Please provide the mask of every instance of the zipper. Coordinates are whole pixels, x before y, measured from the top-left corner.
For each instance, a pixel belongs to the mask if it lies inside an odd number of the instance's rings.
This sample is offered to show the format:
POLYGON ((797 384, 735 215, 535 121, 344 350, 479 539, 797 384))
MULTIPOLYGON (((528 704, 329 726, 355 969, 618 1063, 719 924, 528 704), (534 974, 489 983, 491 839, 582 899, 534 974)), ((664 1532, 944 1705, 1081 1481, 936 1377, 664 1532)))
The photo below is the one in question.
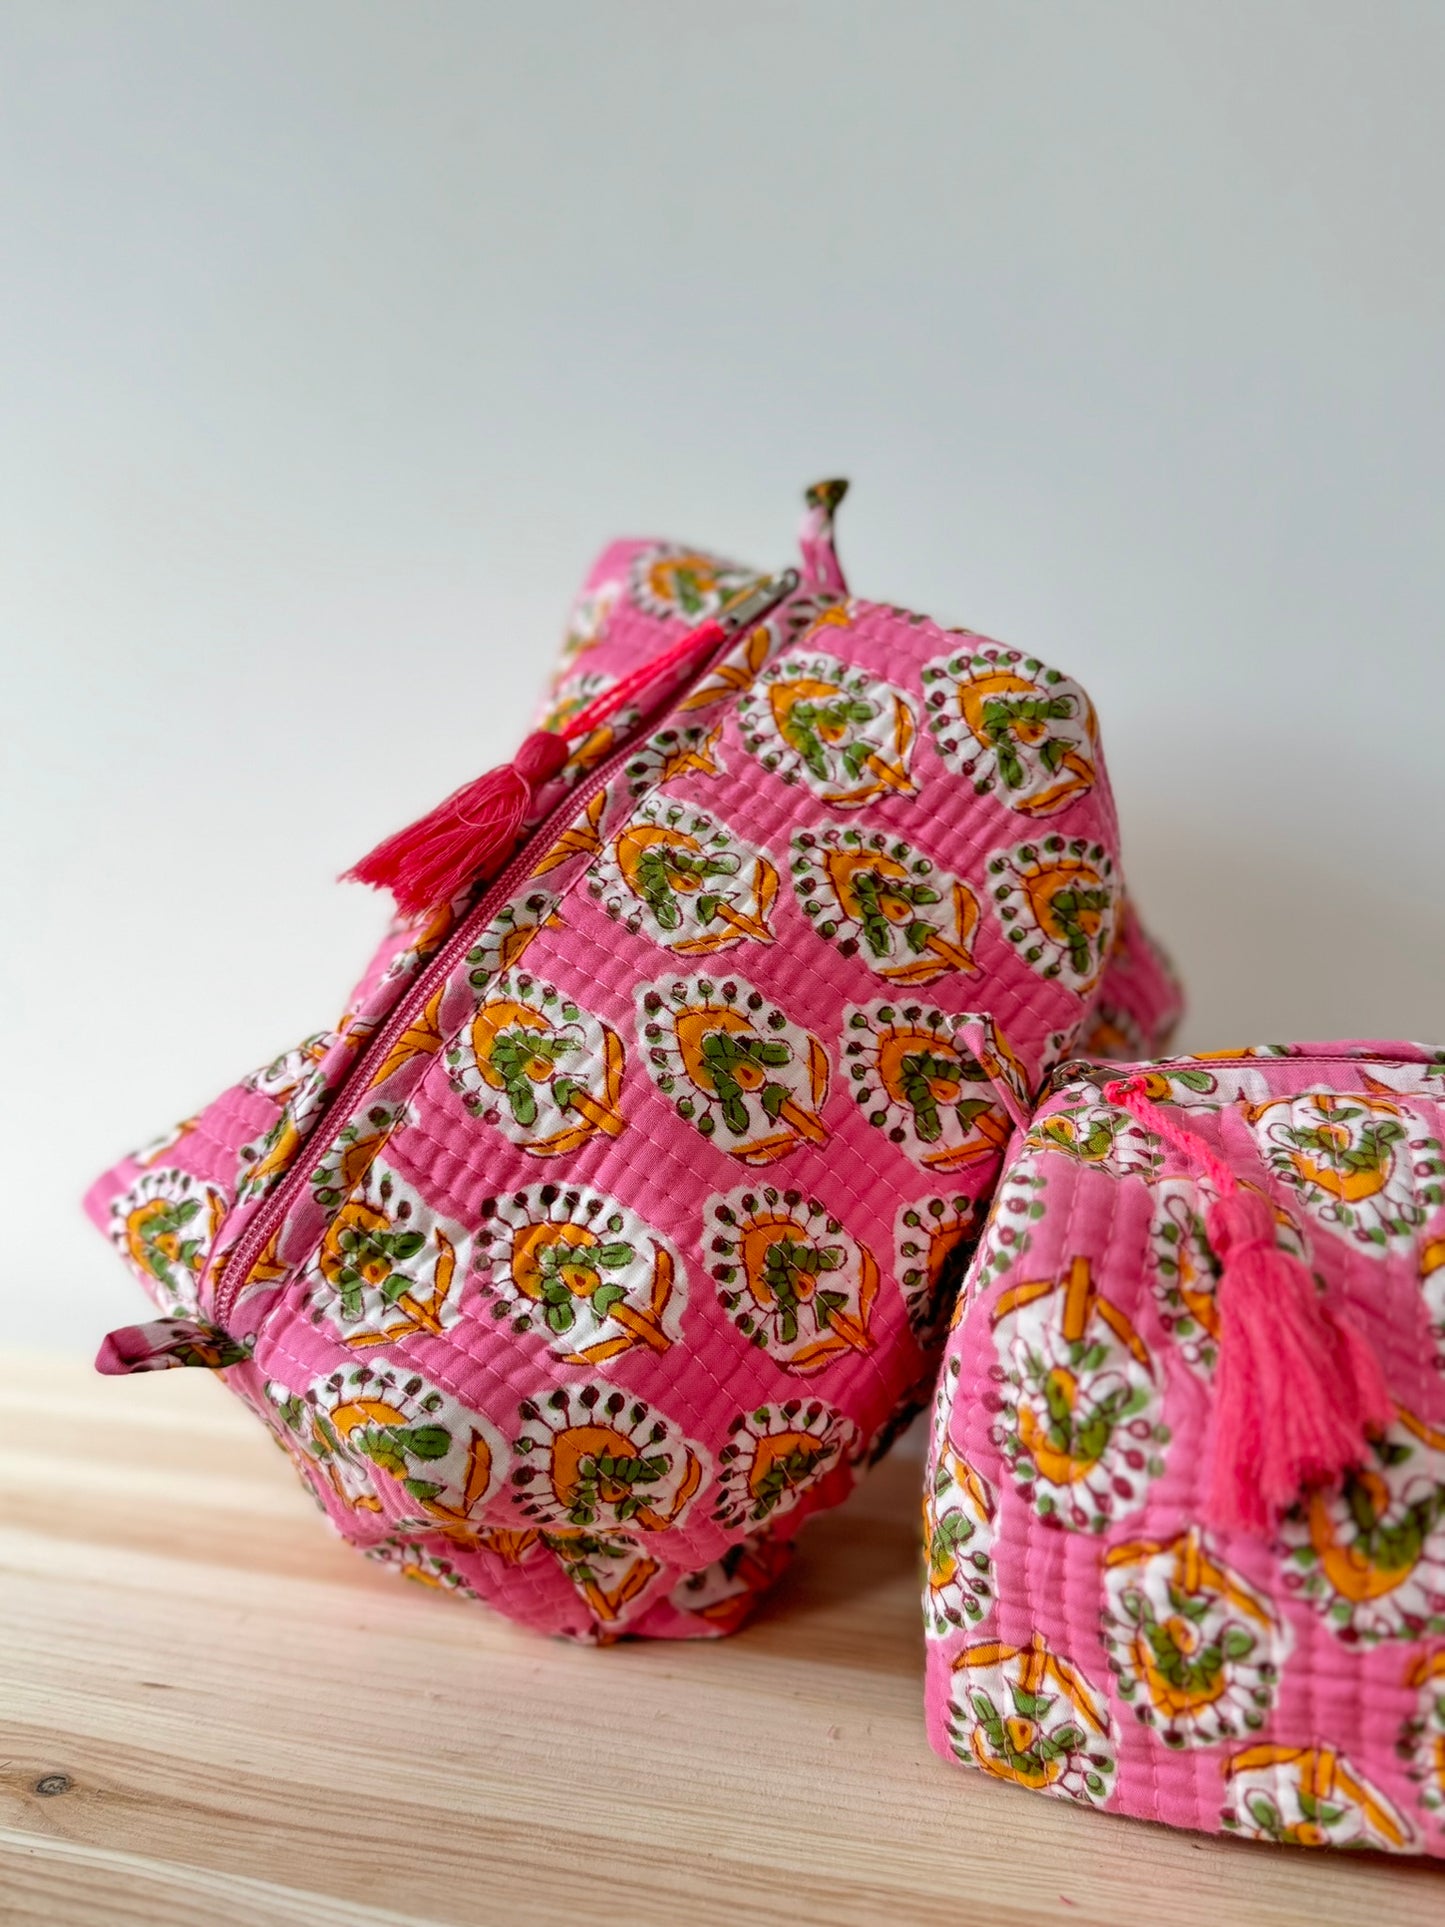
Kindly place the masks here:
MULTIPOLYGON (((573 787, 522 843, 430 961, 423 968, 324 1099, 296 1160, 233 1248, 213 1300, 209 1323, 223 1331, 262 1251, 306 1183, 315 1162, 306 1154, 318 1131, 346 1093, 359 1085, 387 1055, 504 903, 529 876, 537 858, 607 785, 633 752, 638 735, 656 712, 644 709, 632 727, 587 778, 573 787)), ((800 577, 795 569, 761 579, 726 605, 715 619, 723 634, 685 681, 672 690, 672 708, 699 685, 742 630, 763 619, 798 589, 800 577)), ((639 692, 638 672, 623 680, 621 701, 639 692)))
POLYGON ((1348 1040, 1320 1040, 1299 1042, 1279 1050, 1265 1048, 1171 1054, 1157 1059, 1134 1062, 1073 1057, 1056 1064, 1041 1084, 1037 1104, 1079 1082, 1090 1082, 1101 1089, 1105 1082, 1116 1081, 1126 1072, 1154 1073, 1165 1078, 1174 1072, 1191 1070, 1208 1071, 1216 1066, 1323 1065, 1375 1064, 1409 1066, 1445 1065, 1445 1053, 1408 1040, 1366 1039, 1355 1042, 1348 1040))

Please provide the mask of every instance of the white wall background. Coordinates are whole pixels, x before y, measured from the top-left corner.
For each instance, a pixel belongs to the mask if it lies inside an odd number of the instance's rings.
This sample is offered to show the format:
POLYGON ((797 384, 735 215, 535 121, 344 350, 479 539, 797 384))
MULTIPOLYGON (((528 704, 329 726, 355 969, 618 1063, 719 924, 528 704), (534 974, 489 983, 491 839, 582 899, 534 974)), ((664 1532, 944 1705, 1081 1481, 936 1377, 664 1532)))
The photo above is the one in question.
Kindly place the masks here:
POLYGON ((823 472, 855 478, 841 533, 854 586, 1020 642, 1078 673, 1100 704, 1137 893, 1189 976, 1194 1044, 1353 1033, 1445 1036, 1444 774, 1445 175, 1440 156, 1445 10, 1427 0, 878 4, 745 0, 723 9, 644 0, 520 6, 444 0, 9 0, 0 10, 0 523, 8 929, 3 949, 7 1338, 84 1349, 143 1302, 73 1203, 93 1171, 331 1015, 378 923, 376 903, 330 878, 381 833, 512 747, 577 576, 612 533, 677 534, 768 563, 789 553, 800 485, 823 472))

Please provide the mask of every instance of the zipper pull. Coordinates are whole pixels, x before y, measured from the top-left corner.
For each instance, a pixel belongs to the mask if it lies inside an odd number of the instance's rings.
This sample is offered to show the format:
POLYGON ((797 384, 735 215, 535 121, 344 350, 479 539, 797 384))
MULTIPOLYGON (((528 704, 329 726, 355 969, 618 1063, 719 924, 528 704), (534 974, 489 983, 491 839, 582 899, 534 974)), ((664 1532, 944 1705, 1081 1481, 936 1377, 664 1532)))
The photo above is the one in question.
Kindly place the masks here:
POLYGON ((790 568, 776 575, 762 577, 751 587, 741 591, 725 604, 715 620, 725 639, 730 639, 740 629, 758 622, 778 604, 792 595, 801 584, 798 570, 790 568))
POLYGON ((718 613, 592 700, 557 731, 541 730, 528 734, 512 761, 487 772, 452 793, 425 816, 385 839, 342 877, 390 891, 401 914, 414 917, 454 898, 479 876, 494 874, 511 854, 539 791, 565 768, 574 745, 680 665, 705 652, 709 657, 741 628, 755 622, 798 587, 798 572, 789 570, 745 589, 718 613))
POLYGON ((400 913, 413 918, 458 895, 484 866, 509 854, 530 806, 533 794, 562 769, 571 751, 567 735, 536 730, 525 739, 515 758, 456 790, 428 814, 384 840, 344 874, 343 878, 391 891, 400 913))

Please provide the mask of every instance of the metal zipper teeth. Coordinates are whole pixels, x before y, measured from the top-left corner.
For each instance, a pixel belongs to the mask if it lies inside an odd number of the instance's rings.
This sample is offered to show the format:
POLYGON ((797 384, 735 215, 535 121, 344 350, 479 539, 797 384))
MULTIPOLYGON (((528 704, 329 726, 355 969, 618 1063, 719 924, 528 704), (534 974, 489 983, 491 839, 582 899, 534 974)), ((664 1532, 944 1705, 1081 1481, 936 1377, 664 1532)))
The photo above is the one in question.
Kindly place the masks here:
MULTIPOLYGON (((284 1219, 292 1202, 304 1187, 313 1164, 304 1152, 335 1107, 388 1052, 491 920, 497 909, 531 874, 540 846, 546 847, 607 785, 632 753, 649 717, 642 715, 623 741, 594 770, 589 780, 570 791, 525 841, 415 980, 328 1095, 294 1163, 233 1250, 211 1308, 210 1322, 223 1330, 268 1238, 284 1219)), ((670 707, 675 709, 703 680, 743 633, 771 614, 796 591, 797 579, 790 570, 778 578, 779 596, 729 633, 687 680, 672 692, 670 707)))

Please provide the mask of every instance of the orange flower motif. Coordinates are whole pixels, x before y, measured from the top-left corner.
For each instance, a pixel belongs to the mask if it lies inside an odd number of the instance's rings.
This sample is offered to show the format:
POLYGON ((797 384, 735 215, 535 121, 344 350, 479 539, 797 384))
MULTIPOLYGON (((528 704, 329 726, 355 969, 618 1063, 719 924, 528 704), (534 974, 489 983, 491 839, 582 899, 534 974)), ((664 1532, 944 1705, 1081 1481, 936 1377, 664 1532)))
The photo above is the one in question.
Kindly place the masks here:
POLYGON ((330 1219, 310 1272, 304 1275, 314 1312, 338 1328, 347 1347, 359 1350, 425 1333, 437 1337, 459 1319, 458 1248, 465 1249, 465 1232, 443 1221, 401 1177, 373 1155, 330 1219))
POLYGON ((949 1433, 958 1368, 955 1359, 946 1391, 941 1390, 935 1405, 932 1443, 926 1472, 923 1505, 923 1536, 926 1571, 924 1602, 925 1633, 939 1640, 983 1618, 994 1602, 995 1588, 991 1556, 997 1507, 993 1487, 952 1446, 949 1433))
POLYGON ((1105 1556, 1103 1637, 1124 1700, 1172 1746, 1208 1746, 1261 1728, 1274 1701, 1280 1671, 1292 1645, 1292 1633, 1271 1602, 1228 1565, 1197 1526, 1165 1541, 1137 1541, 1112 1547, 1105 1556))
POLYGON ((1054 835, 993 853, 988 861, 989 891, 1003 934, 1034 972, 1082 996, 1093 990, 1103 972, 1113 939, 1117 902, 1112 859, 1100 843, 1054 835))
POLYGON ((229 1206, 220 1188, 179 1169, 153 1166, 111 1205, 110 1238, 159 1304, 167 1311, 196 1310, 198 1284, 229 1206))
POLYGON ((744 744, 763 764, 787 782, 804 784, 825 801, 839 807, 858 807, 885 795, 913 796, 918 787, 909 770, 917 731, 916 715, 907 694, 870 672, 825 655, 810 656, 788 653, 769 664, 739 701, 738 713, 744 744))
POLYGON ((677 618, 694 627, 717 613, 730 600, 758 580, 756 572, 714 555, 666 542, 641 551, 633 558, 629 575, 629 593, 636 606, 648 614, 662 619, 677 618))
POLYGON ((1245 1116, 1258 1133, 1271 1171, 1292 1189, 1319 1222, 1363 1251, 1383 1258, 1392 1250, 1410 1250, 1432 1211, 1445 1201, 1445 1152, 1427 1124, 1407 1102, 1378 1088, 1375 1094, 1343 1094, 1320 1089, 1244 1105, 1245 1116))
POLYGON ((932 1344, 946 1324, 968 1258, 985 1222, 984 1202, 966 1193, 907 1202, 900 1206, 895 1223, 895 1270, 907 1307, 910 1325, 923 1344, 932 1344))
POLYGON ((855 1100, 867 1119, 916 1164, 933 1171, 952 1172, 976 1165, 989 1171, 1000 1158, 1014 1127, 998 1091, 1002 1083, 1016 1096, 1028 1083, 1011 1050, 987 1017, 951 1014, 926 1005, 877 1002, 845 1010, 843 1055, 855 1100))
POLYGON ((511 1483, 520 1510, 547 1528, 603 1534, 662 1531, 679 1523, 703 1480, 704 1464, 700 1449, 682 1435, 681 1430, 640 1400, 601 1382, 560 1387, 522 1400, 511 1483))
POLYGON ((479 1290, 497 1319, 506 1318, 515 1331, 539 1330, 570 1364, 596 1364, 638 1347, 661 1355, 677 1340, 685 1297, 685 1274, 676 1252, 629 1208, 588 1188, 547 1184, 486 1201, 473 1266, 479 1290))
POLYGON ((475 1545, 481 1509, 505 1472, 508 1454, 500 1437, 481 1415, 458 1406, 454 1400, 411 1370, 360 1364, 318 1380, 298 1395, 271 1381, 264 1387, 278 1435, 312 1482, 352 1512, 391 1516, 391 1527, 436 1530, 463 1546, 475 1545))
POLYGON ((819 934, 846 955, 860 957, 879 977, 901 985, 921 985, 953 973, 978 975, 972 945, 980 910, 974 892, 908 843, 884 833, 841 824, 822 824, 795 832, 792 842, 792 879, 800 904, 819 934))
POLYGON ((1094 1287, 1089 1259, 1076 1256, 1059 1276, 1015 1284, 1001 1293, 990 1312, 1003 1376, 993 1436, 1038 1515, 1067 1528, 1097 1532, 1144 1501, 1150 1481, 1163 1469, 1159 1450, 1170 1434, 1159 1422, 1160 1386, 1151 1353, 1123 1312, 1094 1287))
POLYGON ((1397 1423, 1373 1443, 1372 1462, 1348 1471, 1338 1491, 1315 1490, 1282 1524, 1285 1587, 1310 1599, 1335 1634, 1372 1645, 1383 1639, 1445 1634, 1445 1429, 1433 1427, 1405 1408, 1397 1408, 1397 1423))
POLYGON ((1011 809, 1040 818, 1060 812, 1089 791, 1097 781, 1098 747, 1096 718, 1088 697, 1075 682, 1018 651, 977 637, 968 646, 925 665, 922 674, 930 725, 940 755, 947 769, 971 782, 978 793, 995 792, 1011 809))
POLYGON ((535 1156, 550 1157, 571 1153, 595 1134, 617 1137, 627 1124, 619 1106, 624 1063, 623 1045, 614 1032, 549 983, 518 970, 507 970, 491 982, 473 1018, 445 1055, 453 1085, 469 1108, 535 1156))
POLYGON ((778 875, 771 862, 716 817, 658 791, 640 801, 592 870, 588 887, 614 918, 679 956, 705 956, 747 941, 770 945, 775 937, 768 919, 778 888, 778 875))
POLYGON ((638 994, 638 1035, 644 1061, 662 1093, 674 1101, 678 1114, 721 1148, 748 1165, 771 1164, 803 1144, 823 1145, 829 1136, 820 1114, 829 1084, 829 1062, 820 1041, 794 1024, 745 980, 696 977, 642 987, 638 994))
POLYGON ((949 1739, 958 1758, 995 1778, 1092 1806, 1106 1802, 1116 1767, 1115 1737, 1106 1702, 1076 1665, 1052 1651, 1037 1632, 1027 1646, 1015 1647, 993 1639, 968 1646, 954 1659, 949 1739))
POLYGON ((1227 1792, 1221 1818, 1224 1828, 1252 1838, 1299 1846, 1368 1848, 1383 1851, 1402 1851, 1413 1845, 1413 1830, 1387 1797, 1362 1777, 1344 1756, 1327 1746, 1302 1748, 1261 1743, 1232 1755, 1225 1765, 1227 1792))
POLYGON ((780 1404, 760 1406, 738 1414, 729 1428, 728 1442, 718 1454, 719 1476, 714 1515, 725 1526, 756 1525, 789 1512, 809 1489, 858 1453, 859 1435, 853 1422, 819 1401, 795 1399, 780 1404))
POLYGON ((869 1330, 878 1288, 878 1267, 873 1255, 818 1204, 797 1191, 764 1186, 756 1191, 747 1187, 710 1199, 704 1215, 704 1247, 710 1254, 720 1301, 743 1336, 787 1369, 801 1375, 816 1372, 848 1354, 872 1351, 874 1342, 869 1330))

